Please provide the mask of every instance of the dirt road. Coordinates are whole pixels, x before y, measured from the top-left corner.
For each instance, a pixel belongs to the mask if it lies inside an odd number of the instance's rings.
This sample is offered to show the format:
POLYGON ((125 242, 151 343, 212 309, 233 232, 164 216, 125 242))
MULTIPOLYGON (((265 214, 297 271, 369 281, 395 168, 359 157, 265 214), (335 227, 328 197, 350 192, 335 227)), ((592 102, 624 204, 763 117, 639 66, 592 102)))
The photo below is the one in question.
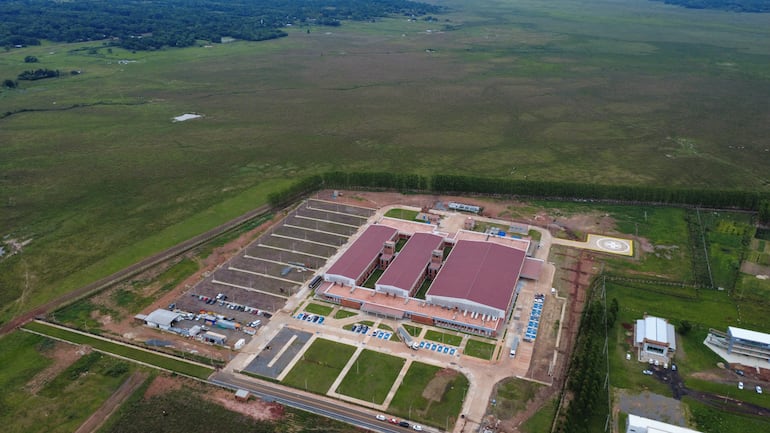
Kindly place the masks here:
POLYGON ((124 401, 137 389, 144 383, 148 376, 147 372, 135 372, 104 402, 102 406, 93 413, 74 433, 89 433, 96 432, 124 401))

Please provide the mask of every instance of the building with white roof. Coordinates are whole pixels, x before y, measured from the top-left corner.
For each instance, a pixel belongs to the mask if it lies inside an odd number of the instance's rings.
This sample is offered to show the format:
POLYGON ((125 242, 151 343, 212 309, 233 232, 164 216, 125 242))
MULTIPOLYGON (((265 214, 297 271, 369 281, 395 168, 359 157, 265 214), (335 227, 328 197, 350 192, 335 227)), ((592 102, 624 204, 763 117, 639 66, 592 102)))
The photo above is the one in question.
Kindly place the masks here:
POLYGON ((165 330, 169 330, 173 325, 176 322, 181 318, 179 313, 163 309, 157 309, 145 317, 144 320, 147 326, 158 328, 165 330))
POLYGON ((642 319, 637 320, 634 329, 634 346, 639 348, 639 360, 643 362, 647 362, 651 360, 668 363, 668 353, 676 351, 676 338, 674 326, 668 323, 666 319, 650 316, 646 316, 642 319))
POLYGON ((695 430, 658 421, 631 414, 629 414, 628 417, 626 433, 701 433, 695 430))
POLYGON ((770 334, 729 326, 727 330, 727 351, 729 355, 734 353, 763 359, 770 360, 770 334))

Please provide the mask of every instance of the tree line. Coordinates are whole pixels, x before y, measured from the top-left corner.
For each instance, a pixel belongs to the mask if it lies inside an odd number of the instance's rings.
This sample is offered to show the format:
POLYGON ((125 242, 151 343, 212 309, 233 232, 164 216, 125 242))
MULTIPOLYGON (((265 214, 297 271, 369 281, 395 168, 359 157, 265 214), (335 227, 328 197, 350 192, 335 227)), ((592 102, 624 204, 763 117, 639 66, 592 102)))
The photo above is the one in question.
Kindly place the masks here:
POLYGON ((110 40, 110 44, 134 50, 151 50, 166 46, 175 47, 191 46, 198 40, 219 42, 225 37, 255 41, 287 36, 281 28, 288 25, 339 25, 341 20, 370 20, 390 15, 420 16, 441 11, 441 7, 408 0, 262 0, 258 1, 242 0, 88 0, 53 2, 49 0, 5 0, 0 3, 0 46, 10 47, 28 45, 39 45, 41 39, 62 42, 75 42, 99 40, 110 40))
POLYGON ((731 11, 736 12, 751 12, 755 13, 770 12, 770 0, 656 0, 661 1, 667 4, 671 4, 694 9, 714 9, 731 11))
POLYGON ((569 200, 584 200, 613 201, 627 203, 672 205, 717 208, 730 208, 754 211, 760 211, 760 220, 770 221, 770 194, 755 191, 702 189, 639 185, 616 185, 577 183, 560 181, 545 181, 521 180, 442 174, 427 176, 411 173, 375 172, 351 172, 336 171, 319 174, 299 181, 285 193, 275 193, 275 200, 270 200, 274 205, 285 200, 289 196, 295 196, 322 188, 358 189, 386 189, 404 192, 420 192, 440 194, 482 194, 496 196, 523 197, 569 200))

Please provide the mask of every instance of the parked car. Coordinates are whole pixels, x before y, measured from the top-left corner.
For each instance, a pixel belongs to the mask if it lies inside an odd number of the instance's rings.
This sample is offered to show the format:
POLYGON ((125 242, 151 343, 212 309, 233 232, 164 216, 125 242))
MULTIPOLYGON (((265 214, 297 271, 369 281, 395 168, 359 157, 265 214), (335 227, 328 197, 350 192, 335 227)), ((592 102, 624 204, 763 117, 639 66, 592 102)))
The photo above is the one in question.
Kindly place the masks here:
POLYGON ((412 426, 413 430, 418 431, 422 431, 423 429, 424 428, 420 425, 416 424, 412 426))
POLYGON ((385 421, 387 418, 386 419, 385 415, 379 414, 377 416, 376 414, 376 419, 381 421, 385 421))
POLYGON ((394 424, 398 424, 399 422, 399 420, 395 418, 390 418, 388 421, 389 423, 394 424))
POLYGON ((653 371, 649 370, 644 370, 641 372, 645 375, 653 375, 653 371))
POLYGON ((397 424, 402 427, 409 428, 410 426, 410 424, 409 423, 405 421, 402 421, 397 424))
POLYGON ((740 376, 744 376, 745 374, 743 370, 737 369, 736 368, 735 373, 738 374, 740 376))
POLYGON ((756 393, 761 394, 763 393, 761 386, 758 385, 755 387, 756 393))
POLYGON ((741 381, 739 381, 738 384, 738 388, 739 390, 743 390, 744 388, 744 383, 741 381))

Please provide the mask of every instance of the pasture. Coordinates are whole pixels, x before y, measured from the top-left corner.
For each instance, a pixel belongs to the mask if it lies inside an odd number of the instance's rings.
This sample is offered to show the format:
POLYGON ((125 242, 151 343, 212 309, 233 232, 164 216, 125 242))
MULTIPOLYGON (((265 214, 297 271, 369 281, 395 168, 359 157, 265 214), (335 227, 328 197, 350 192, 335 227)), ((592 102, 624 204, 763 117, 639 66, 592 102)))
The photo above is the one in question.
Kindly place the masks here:
POLYGON ((560 0, 556 3, 487 1, 471 3, 449 0, 450 12, 432 24, 396 18, 305 32, 297 28, 280 40, 134 53, 116 48, 108 50, 98 42, 67 45, 49 43, 0 53, 0 78, 13 78, 27 68, 23 57, 33 55, 40 59, 39 67, 62 70, 67 77, 22 83, 21 89, 0 91, 0 170, 1 236, 32 240, 23 253, 0 261, 0 321, 107 274, 264 203, 266 194, 301 176, 332 169, 475 174, 521 178, 767 190, 765 169, 770 162, 764 139, 770 131, 761 107, 770 93, 770 16, 680 9, 660 3, 560 0), (193 121, 172 123, 172 118, 191 111, 205 116, 193 121))

